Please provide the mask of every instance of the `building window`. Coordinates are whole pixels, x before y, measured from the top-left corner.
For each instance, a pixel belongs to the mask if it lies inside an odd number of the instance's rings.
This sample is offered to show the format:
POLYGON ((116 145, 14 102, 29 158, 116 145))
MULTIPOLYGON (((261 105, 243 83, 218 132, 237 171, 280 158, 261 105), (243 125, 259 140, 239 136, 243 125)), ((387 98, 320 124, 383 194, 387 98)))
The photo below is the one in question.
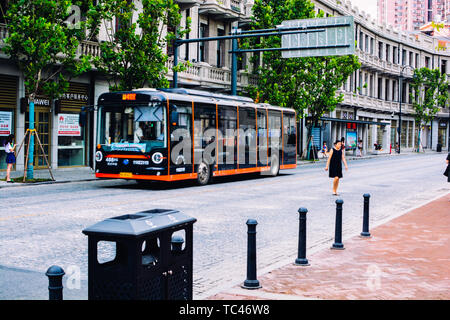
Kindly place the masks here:
POLYGON ((385 100, 388 101, 390 94, 390 88, 389 83, 390 85, 390 81, 391 80, 387 79, 385 81, 385 100))
MULTIPOLYGON (((190 48, 190 44, 189 43, 185 45, 185 61, 189 61, 190 48)), ((185 28, 187 28, 188 27, 187 22, 190 16, 190 9, 187 9, 186 12, 186 21, 185 28)), ((189 33, 186 33, 186 39, 189 39, 190 37, 189 33)))
MULTIPOLYGON (((199 44, 198 59, 199 61, 206 62, 206 53, 207 47, 206 49, 207 43, 205 42, 200 42, 199 44)), ((199 37, 202 38, 208 37, 208 25, 203 23, 200 23, 199 32, 199 37)))
MULTIPOLYGON (((217 50, 216 54, 217 58, 216 63, 219 68, 224 66, 224 60, 225 46, 225 42, 224 40, 221 40, 217 41, 217 50)), ((225 35, 225 33, 224 29, 217 29, 217 34, 219 37, 225 35)))
POLYGON ((378 80, 378 99, 382 99, 382 86, 383 80, 384 79, 380 78, 378 80))
POLYGON ((383 44, 384 43, 380 42, 378 44, 378 56, 381 61, 383 58, 383 44))
POLYGON ((388 44, 386 44, 386 60, 387 62, 391 62, 390 53, 390 45, 388 44))

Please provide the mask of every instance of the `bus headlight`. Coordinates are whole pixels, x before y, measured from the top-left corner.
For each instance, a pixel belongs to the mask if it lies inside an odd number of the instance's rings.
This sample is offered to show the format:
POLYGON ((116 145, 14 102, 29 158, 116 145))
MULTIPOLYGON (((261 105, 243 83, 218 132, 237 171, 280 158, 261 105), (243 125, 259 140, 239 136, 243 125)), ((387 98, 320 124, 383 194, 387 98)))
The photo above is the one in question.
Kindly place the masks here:
POLYGON ((95 155, 95 158, 97 162, 101 162, 103 158, 103 155, 101 151, 97 151, 95 155))
POLYGON ((158 164, 162 163, 163 161, 163 157, 162 153, 158 152, 157 152, 152 155, 152 159, 153 163, 158 164))

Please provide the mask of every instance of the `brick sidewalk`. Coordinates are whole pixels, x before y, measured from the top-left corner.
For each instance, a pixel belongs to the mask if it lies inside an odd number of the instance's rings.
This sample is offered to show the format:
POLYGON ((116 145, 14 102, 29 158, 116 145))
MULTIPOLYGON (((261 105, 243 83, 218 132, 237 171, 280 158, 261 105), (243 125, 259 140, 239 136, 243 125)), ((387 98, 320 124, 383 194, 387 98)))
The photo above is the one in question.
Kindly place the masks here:
POLYGON ((441 198, 412 211, 370 231, 373 236, 369 239, 354 237, 344 242, 345 250, 341 251, 324 249, 307 257, 311 265, 307 267, 300 267, 290 264, 257 278, 264 288, 257 290, 246 290, 235 287, 207 298, 213 300, 307 299, 383 299, 387 300, 408 299, 450 299, 450 193, 441 198))

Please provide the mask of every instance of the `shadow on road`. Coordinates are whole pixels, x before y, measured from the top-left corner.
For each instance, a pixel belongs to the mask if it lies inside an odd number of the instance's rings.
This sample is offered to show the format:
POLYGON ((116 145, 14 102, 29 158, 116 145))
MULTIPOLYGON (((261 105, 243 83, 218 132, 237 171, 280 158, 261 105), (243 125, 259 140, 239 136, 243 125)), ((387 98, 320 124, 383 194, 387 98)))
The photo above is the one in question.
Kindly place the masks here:
MULTIPOLYGON (((126 189, 130 190, 134 189, 139 190, 152 190, 156 191, 165 190, 170 190, 181 189, 191 187, 202 187, 197 184, 196 180, 189 180, 169 182, 157 181, 146 181, 142 180, 135 183, 129 183, 127 180, 127 184, 119 185, 102 186, 99 188, 110 189, 126 189)), ((219 185, 228 183, 248 181, 255 180, 269 179, 273 179, 273 177, 262 175, 258 173, 254 174, 246 174, 230 176, 220 177, 214 177, 209 185, 219 185)), ((277 177, 289 176, 293 174, 281 173, 277 177)))

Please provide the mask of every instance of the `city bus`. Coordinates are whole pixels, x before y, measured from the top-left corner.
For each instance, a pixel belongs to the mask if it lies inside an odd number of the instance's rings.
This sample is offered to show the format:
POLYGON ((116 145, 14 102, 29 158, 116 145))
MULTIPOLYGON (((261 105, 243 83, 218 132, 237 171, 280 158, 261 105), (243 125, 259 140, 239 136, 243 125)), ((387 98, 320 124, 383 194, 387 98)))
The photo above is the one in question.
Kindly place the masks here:
POLYGON ((278 175, 279 170, 297 168, 297 139, 296 116, 294 109, 276 107, 267 104, 255 103, 249 98, 181 88, 171 89, 139 89, 127 92, 111 92, 102 94, 98 100, 97 111, 97 129, 95 161, 95 174, 97 178, 133 179, 139 182, 146 181, 176 181, 194 179, 201 185, 206 185, 214 177, 251 173, 258 173, 274 176, 278 175))

